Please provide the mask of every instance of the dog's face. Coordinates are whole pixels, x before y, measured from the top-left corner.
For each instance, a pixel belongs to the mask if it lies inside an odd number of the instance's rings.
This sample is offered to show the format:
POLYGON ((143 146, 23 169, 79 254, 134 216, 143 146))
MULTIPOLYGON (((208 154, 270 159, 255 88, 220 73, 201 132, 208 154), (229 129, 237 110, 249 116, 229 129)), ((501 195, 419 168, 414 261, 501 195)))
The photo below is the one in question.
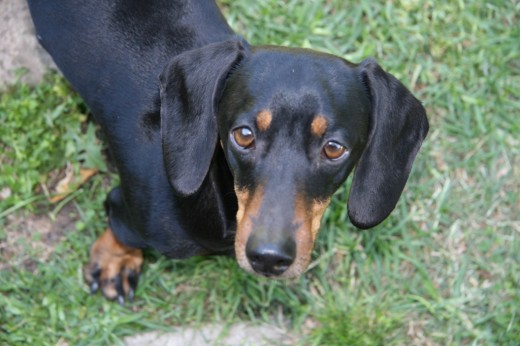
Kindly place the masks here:
POLYGON ((322 216, 332 195, 345 180, 359 158, 366 144, 368 133, 370 105, 367 90, 355 71, 355 67, 338 58, 302 50, 289 50, 269 47, 254 49, 251 56, 240 64, 229 77, 219 105, 217 118, 221 143, 235 180, 235 189, 239 204, 235 250, 238 263, 246 270, 270 277, 293 277, 302 273, 308 265, 322 216))
POLYGON ((428 130, 428 124, 423 107, 401 83, 371 59, 356 65, 339 58, 307 50, 270 47, 249 48, 241 39, 219 43, 184 53, 174 58, 161 77, 161 123, 165 167, 174 191, 182 197, 197 194, 206 176, 218 143, 222 146, 233 177, 238 204, 235 249, 238 262, 246 270, 270 277, 284 278, 297 276, 307 268, 322 216, 332 195, 356 166, 348 203, 349 216, 352 223, 361 228, 371 228, 386 218, 396 205, 410 172, 413 161, 428 130))

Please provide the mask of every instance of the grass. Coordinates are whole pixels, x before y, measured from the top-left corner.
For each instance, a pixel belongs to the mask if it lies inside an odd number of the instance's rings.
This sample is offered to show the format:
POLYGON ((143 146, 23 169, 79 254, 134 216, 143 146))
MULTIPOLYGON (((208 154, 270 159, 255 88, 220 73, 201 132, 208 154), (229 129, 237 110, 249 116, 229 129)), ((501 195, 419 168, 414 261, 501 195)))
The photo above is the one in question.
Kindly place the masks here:
POLYGON ((394 2, 326 0, 307 1, 243 0, 222 0, 221 4, 231 25, 253 44, 269 43, 312 48, 343 56, 357 63, 369 55, 411 88, 427 107, 431 129, 400 202, 389 219, 373 230, 360 232, 349 224, 345 206, 348 194, 348 183, 340 190, 327 211, 310 270, 300 279, 288 282, 268 281, 242 272, 231 258, 213 257, 174 261, 149 253, 134 305, 122 307, 89 294, 80 274, 87 257, 87 248, 104 228, 102 202, 109 187, 117 184, 117 177, 104 165, 101 141, 94 139, 94 127, 87 119, 85 106, 61 78, 51 74, 44 83, 33 88, 18 83, 0 97, 0 189, 2 193, 0 200, 0 344, 118 344, 123 337, 147 330, 169 330, 172 326, 195 325, 208 322, 233 323, 239 321, 267 322, 285 327, 304 345, 520 345, 520 135, 520 4, 515 1, 398 1, 394 2), (67 164, 76 176, 83 169, 95 169, 100 172, 81 186, 72 183, 67 199, 54 204, 48 203, 44 193, 60 181, 67 164), (58 231, 59 241, 29 223, 21 233, 16 227, 18 221, 34 219, 35 214, 50 216, 51 228, 65 218, 73 221, 58 231), (49 254, 42 257, 41 248, 49 248, 49 254))

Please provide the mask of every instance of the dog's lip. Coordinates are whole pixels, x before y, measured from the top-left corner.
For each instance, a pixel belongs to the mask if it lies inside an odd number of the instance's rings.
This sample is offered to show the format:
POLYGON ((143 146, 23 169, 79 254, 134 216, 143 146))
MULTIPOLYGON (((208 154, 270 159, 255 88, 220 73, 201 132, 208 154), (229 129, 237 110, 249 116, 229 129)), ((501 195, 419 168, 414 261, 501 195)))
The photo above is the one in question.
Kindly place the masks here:
POLYGON ((258 272, 253 270, 251 273, 259 277, 276 280, 281 280, 288 279, 282 275, 284 274, 278 275, 276 275, 262 272, 258 272))
POLYGON ((263 277, 270 278, 272 278, 276 276, 268 273, 263 272, 259 272, 255 271, 255 273, 263 277))
POLYGON ((260 272, 255 271, 250 265, 247 260, 246 264, 241 261, 238 261, 239 267, 245 271, 257 277, 273 280, 285 281, 288 280, 296 279, 302 276, 308 269, 308 265, 302 270, 294 270, 293 266, 296 264, 291 265, 288 269, 281 274, 277 275, 260 272))

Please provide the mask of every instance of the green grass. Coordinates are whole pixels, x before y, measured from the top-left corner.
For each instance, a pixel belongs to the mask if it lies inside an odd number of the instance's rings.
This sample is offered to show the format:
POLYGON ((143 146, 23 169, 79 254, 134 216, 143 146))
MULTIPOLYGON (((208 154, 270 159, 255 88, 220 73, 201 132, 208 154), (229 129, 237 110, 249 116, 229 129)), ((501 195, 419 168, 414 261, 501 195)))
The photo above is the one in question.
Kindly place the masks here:
POLYGON ((427 108, 431 129, 400 202, 388 220, 371 231, 359 231, 349 224, 346 214, 348 183, 340 190, 327 211, 310 271, 296 281, 280 282, 257 278, 241 271, 231 258, 214 257, 172 261, 149 253, 134 305, 123 307, 89 294, 80 274, 87 257, 87 249, 104 227, 102 202, 111 185, 117 184, 115 174, 109 173, 101 160, 101 144, 92 138, 95 130, 86 120, 84 105, 60 78, 52 75, 34 89, 18 84, 0 97, 0 190, 8 187, 12 196, 0 200, 0 344, 114 344, 137 332, 212 322, 232 323, 241 320, 283 325, 300 338, 303 345, 520 345, 520 336, 520 74, 520 4, 515 1, 396 1, 392 2, 331 0, 327 1, 227 0, 220 2, 231 25, 253 44, 268 43, 308 47, 340 55, 356 62, 370 56, 410 87, 427 108), (54 173, 62 170, 68 161, 75 171, 92 166, 103 171, 67 198, 68 204, 48 204, 40 191, 54 173), (61 241, 51 241, 30 226, 22 238, 12 224, 17 220, 34 217, 35 212, 49 214, 54 221, 64 217, 74 221, 61 231, 61 241), (32 244, 48 245, 52 251, 44 260, 32 244), (6 244, 22 250, 13 252, 6 244))

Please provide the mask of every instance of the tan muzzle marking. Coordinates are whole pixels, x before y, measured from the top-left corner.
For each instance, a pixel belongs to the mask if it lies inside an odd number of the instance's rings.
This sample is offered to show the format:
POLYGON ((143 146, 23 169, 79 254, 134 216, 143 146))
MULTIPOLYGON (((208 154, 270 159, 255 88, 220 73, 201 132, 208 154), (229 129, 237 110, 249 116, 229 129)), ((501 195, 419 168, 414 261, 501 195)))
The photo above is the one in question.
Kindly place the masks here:
POLYGON ((235 240, 235 255, 240 266, 245 270, 250 272, 254 272, 247 258, 246 251, 246 246, 253 227, 253 222, 252 217, 257 217, 264 195, 262 187, 258 187, 252 193, 248 190, 235 188, 238 202, 237 221, 237 230, 235 240))
MULTIPOLYGON (((303 198, 297 196, 294 208, 293 224, 298 227, 294 235, 294 239, 296 243, 296 256, 295 260, 288 270, 277 278, 290 278, 299 276, 306 270, 310 261, 313 248, 320 227, 321 219, 331 199, 323 201, 316 201, 308 202, 303 198)), ((249 272, 254 273, 246 254, 246 248, 247 242, 253 230, 253 218, 258 215, 264 195, 263 187, 259 187, 253 192, 246 190, 241 190, 236 188, 236 192, 239 206, 237 214, 237 232, 235 240, 235 250, 237 261, 242 268, 249 272)))
POLYGON ((298 225, 295 238, 297 249, 295 262, 292 265, 282 276, 285 277, 295 277, 301 275, 307 268, 311 259, 312 252, 320 226, 322 217, 326 209, 330 202, 330 198, 324 201, 318 201, 306 202, 302 197, 297 197, 295 204, 295 214, 293 223, 298 225))

